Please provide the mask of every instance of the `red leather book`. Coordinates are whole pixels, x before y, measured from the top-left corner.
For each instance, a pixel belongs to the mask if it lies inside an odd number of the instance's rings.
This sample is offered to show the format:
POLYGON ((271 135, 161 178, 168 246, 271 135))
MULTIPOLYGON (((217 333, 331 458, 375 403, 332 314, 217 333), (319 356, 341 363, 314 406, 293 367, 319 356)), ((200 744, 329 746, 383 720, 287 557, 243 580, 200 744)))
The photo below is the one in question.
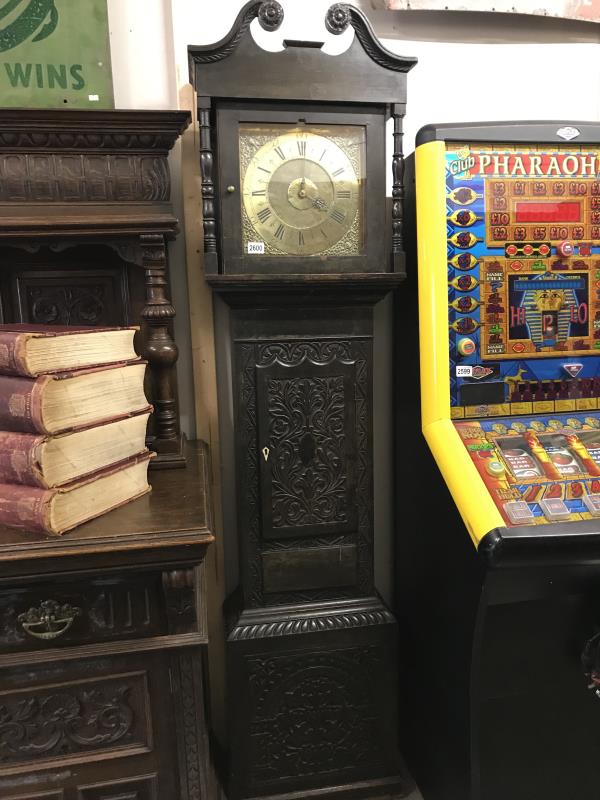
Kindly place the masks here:
POLYGON ((131 360, 136 358, 133 341, 137 326, 105 328, 19 324, 0 324, 0 373, 33 377, 57 371, 71 370, 131 360))
POLYGON ((0 431, 0 483, 11 483, 50 488, 66 484, 145 451, 145 439, 147 423, 151 409, 148 405, 143 411, 117 418, 108 422, 53 436, 4 431, 0 431))
POLYGON ((141 410, 147 407, 147 400, 144 394, 143 383, 146 362, 137 361, 41 376, 37 378, 17 377, 0 375, 0 430, 33 433, 53 434, 101 423, 122 415, 141 410))
POLYGON ((150 488, 147 479, 147 470, 150 459, 156 454, 146 451, 137 456, 95 473, 83 480, 79 480, 60 488, 46 489, 4 483, 0 485, 0 524, 36 533, 59 535, 89 520, 108 512, 149 492, 150 488))

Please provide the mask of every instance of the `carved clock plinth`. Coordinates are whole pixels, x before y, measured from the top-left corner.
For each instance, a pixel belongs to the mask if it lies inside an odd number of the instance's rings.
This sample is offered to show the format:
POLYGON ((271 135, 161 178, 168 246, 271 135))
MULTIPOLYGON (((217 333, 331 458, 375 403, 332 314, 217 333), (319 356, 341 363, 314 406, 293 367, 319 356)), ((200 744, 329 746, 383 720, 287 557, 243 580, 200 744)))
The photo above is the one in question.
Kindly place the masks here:
POLYGON ((154 409, 148 443, 159 453, 152 466, 184 466, 174 375, 177 351, 171 327, 175 312, 168 293, 167 241, 176 234, 178 224, 171 207, 168 153, 189 122, 188 112, 35 110, 0 109, 0 256, 4 262, 0 282, 0 321, 99 326, 140 324, 141 330, 136 342, 137 350, 148 362, 148 393, 154 409))
POLYGON ((380 46, 362 12, 340 3, 327 14, 328 30, 339 34, 351 24, 356 36, 346 53, 331 58, 316 44, 287 40, 279 53, 257 47, 248 28, 256 17, 267 30, 275 30, 284 14, 277 2, 250 2, 242 9, 230 33, 215 46, 190 48, 191 79, 203 94, 198 98, 206 276, 213 288, 228 306, 228 341, 222 351, 221 373, 232 377, 221 385, 220 407, 234 410, 234 443, 222 450, 227 497, 235 498, 238 559, 230 550, 225 555, 239 564, 239 585, 227 602, 227 676, 229 729, 228 796, 231 800, 303 800, 307 797, 370 798, 380 794, 402 796, 410 787, 397 747, 397 625, 374 587, 373 396, 373 306, 404 279, 402 232, 402 121, 406 96, 406 74, 415 61, 393 55, 380 46), (393 196, 391 222, 386 221, 385 174, 386 120, 394 119, 393 196))
POLYGON ((228 637, 230 681, 245 688, 235 698, 235 713, 231 714, 231 737, 248 745, 232 754, 230 784, 234 797, 281 795, 292 798, 319 797, 344 798, 362 786, 365 798, 380 793, 402 795, 411 786, 402 773, 397 751, 395 678, 397 667, 395 644, 397 631, 393 617, 379 601, 373 600, 263 609, 244 612, 228 637))

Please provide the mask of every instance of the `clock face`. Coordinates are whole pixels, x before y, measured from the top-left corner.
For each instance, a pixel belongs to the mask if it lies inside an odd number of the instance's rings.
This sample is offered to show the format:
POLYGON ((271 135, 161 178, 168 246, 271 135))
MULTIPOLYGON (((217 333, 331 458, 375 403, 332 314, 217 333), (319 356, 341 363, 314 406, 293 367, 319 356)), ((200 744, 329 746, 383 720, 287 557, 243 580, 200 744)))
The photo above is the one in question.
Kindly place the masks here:
POLYGON ((242 126, 240 133, 240 157, 242 192, 243 240, 244 252, 268 255, 321 256, 330 254, 351 256, 361 254, 363 244, 363 192, 364 130, 359 126, 272 126, 242 126))

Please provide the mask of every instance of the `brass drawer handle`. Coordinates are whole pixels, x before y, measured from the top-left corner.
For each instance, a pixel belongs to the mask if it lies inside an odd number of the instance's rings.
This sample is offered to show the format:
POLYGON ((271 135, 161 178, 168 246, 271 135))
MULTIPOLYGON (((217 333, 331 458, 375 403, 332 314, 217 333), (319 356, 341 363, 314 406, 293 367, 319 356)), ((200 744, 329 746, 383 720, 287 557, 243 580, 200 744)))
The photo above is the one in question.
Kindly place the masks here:
POLYGON ((74 621, 81 613, 81 609, 67 604, 62 605, 53 600, 45 600, 37 607, 32 607, 26 612, 19 615, 17 619, 26 633, 34 638, 44 640, 54 640, 66 633, 72 625, 74 621))

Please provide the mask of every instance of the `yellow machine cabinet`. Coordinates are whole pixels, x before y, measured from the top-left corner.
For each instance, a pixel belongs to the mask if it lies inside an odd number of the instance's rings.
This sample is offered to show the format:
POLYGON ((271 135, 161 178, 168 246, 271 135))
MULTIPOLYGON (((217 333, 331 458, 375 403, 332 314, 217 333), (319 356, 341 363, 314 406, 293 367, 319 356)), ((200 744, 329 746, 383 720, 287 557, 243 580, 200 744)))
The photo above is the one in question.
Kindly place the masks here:
POLYGON ((525 125, 422 129, 416 153, 421 373, 423 431, 476 548, 491 534, 497 547, 504 540, 544 537, 547 524, 588 522, 577 531, 596 530, 600 506, 600 178, 600 145, 572 143, 574 126, 525 125))
POLYGON ((411 763, 427 800, 597 800, 600 777, 600 461, 600 124, 572 122, 505 123, 425 126, 419 133, 415 155, 422 430, 438 469, 430 471, 440 486, 437 501, 429 488, 427 514, 413 532, 414 591, 404 604, 414 647, 414 670, 408 681, 417 732, 411 763), (443 488, 445 484, 460 515, 460 520, 443 488))

